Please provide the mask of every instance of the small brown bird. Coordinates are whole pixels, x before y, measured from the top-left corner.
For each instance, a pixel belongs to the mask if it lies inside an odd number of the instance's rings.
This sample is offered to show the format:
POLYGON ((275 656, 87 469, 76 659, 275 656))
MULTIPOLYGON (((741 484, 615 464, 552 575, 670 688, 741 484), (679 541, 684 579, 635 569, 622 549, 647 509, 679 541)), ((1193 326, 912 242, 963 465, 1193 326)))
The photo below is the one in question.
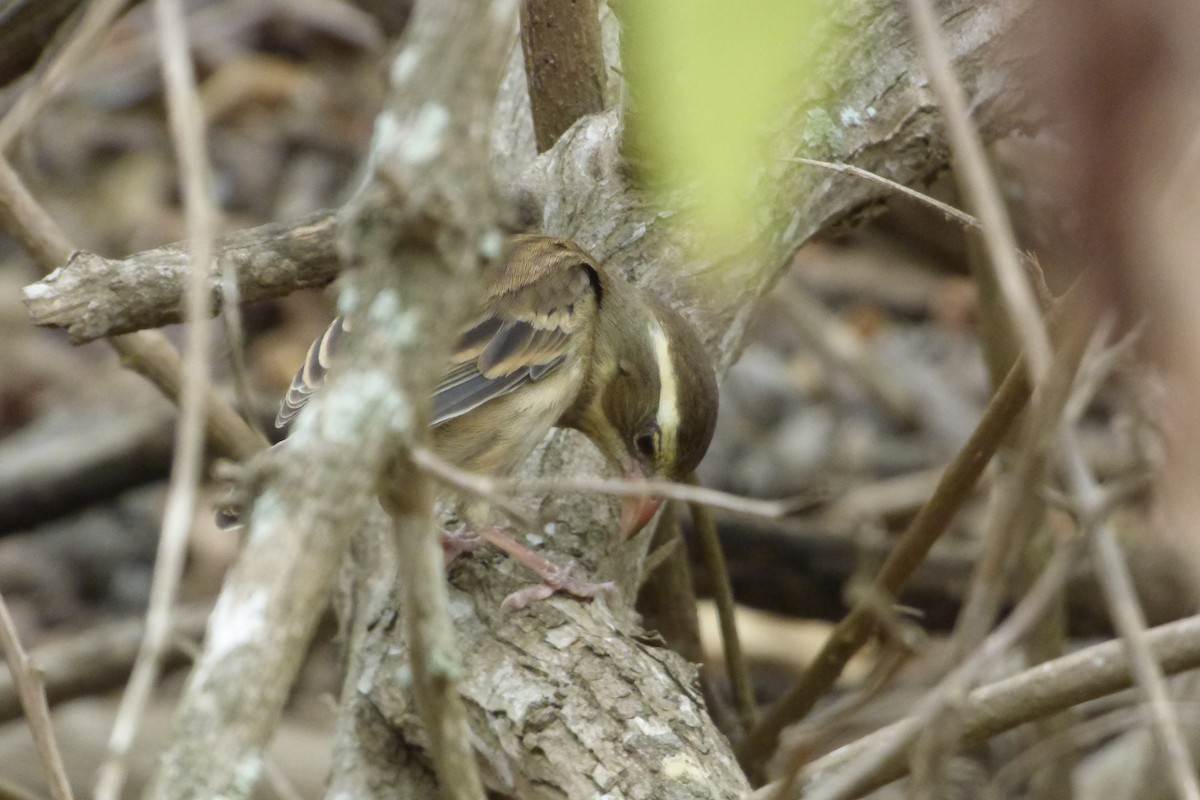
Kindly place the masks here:
MULTIPOLYGON (((610 274, 572 241, 539 235, 518 235, 509 240, 504 257, 486 274, 478 314, 469 321, 433 394, 433 447, 442 458, 466 470, 499 476, 514 469, 556 425, 581 430, 625 478, 683 479, 698 465, 713 434, 718 400, 714 372, 698 338, 686 321, 656 297, 610 274)), ((327 376, 348 323, 340 317, 313 343, 282 404, 275 425, 286 428, 327 376)), ((647 496, 622 499, 621 536, 626 539, 641 530, 662 504, 659 498, 647 496)), ((561 583, 567 570, 531 565, 555 588, 580 593, 561 583)))

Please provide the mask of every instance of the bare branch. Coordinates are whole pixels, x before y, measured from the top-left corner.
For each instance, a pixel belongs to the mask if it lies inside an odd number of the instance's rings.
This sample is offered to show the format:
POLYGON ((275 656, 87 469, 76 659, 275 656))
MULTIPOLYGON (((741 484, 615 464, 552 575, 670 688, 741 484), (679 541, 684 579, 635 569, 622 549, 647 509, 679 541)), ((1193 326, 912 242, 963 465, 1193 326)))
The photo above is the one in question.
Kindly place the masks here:
MULTIPOLYGON (((1029 399, 1029 387, 1024 376, 1024 364, 1018 361, 993 397, 973 435, 946 470, 935 491, 897 542, 872 584, 872 596, 895 597, 904 584, 968 498, 973 487, 996 450, 1007 437, 1029 399)), ((863 646, 875 627, 875 616, 869 603, 859 603, 834 629, 822 650, 802 675, 768 711, 739 748, 740 760, 753 775, 760 775, 764 764, 774 750, 782 727, 803 717, 832 685, 851 656, 863 646)))
POLYGON ((52 799, 57 800, 70 800, 73 796, 62 759, 56 743, 41 675, 20 643, 18 635, 4 598, 0 595, 0 643, 17 689, 39 756, 46 771, 52 799))
POLYGON ((116 800, 121 794, 127 772, 128 754, 157 679, 170 634, 172 610, 185 567, 188 540, 195 509, 204 445, 205 399, 210 391, 211 350, 210 324, 207 314, 207 274, 212 254, 216 215, 212 194, 212 179, 206 153, 205 125, 196 86, 181 0, 155 0, 159 55, 165 82, 172 138, 180 165, 190 246, 190 259, 186 293, 187 353, 179 401, 180 415, 175 438, 175 450, 154 572, 145 635, 128 685, 119 705, 104 760, 97 777, 96 796, 99 800, 116 800))
MULTIPOLYGON (((74 248, 59 227, 31 195, 6 160, 0 157, 0 220, 47 271, 68 260, 74 248)), ((108 339, 126 366, 142 374, 170 399, 178 404, 182 384, 183 367, 176 351, 163 335, 153 332, 138 332, 108 339)), ((244 459, 266 448, 267 443, 249 427, 241 417, 212 391, 206 391, 204 397, 207 436, 214 449, 231 458, 244 459)))
POLYGON ((963 195, 982 223, 982 234, 994 272, 1018 335, 1022 339, 1035 384, 1039 386, 1050 368, 1051 348, 1037 301, 1019 261, 1017 245, 1007 211, 986 157, 981 139, 970 119, 965 94, 956 77, 930 0, 908 0, 919 51, 929 74, 930 85, 943 108, 949 138, 956 157, 956 175, 963 195))
POLYGON ((604 103, 605 65, 602 50, 598 3, 594 0, 524 0, 521 4, 521 39, 525 62, 529 95, 538 153, 548 150, 573 123, 583 116, 601 111, 604 103))
MULTIPOLYGON (((183 291, 189 263, 186 243, 177 243, 135 254, 123 259, 109 259, 84 251, 49 261, 60 268, 24 290, 25 303, 35 324, 66 328, 74 343, 175 323, 182 320, 183 291)), ((250 302, 282 296, 297 289, 327 285, 342 269, 335 247, 336 219, 334 213, 323 211, 289 222, 273 223, 222 236, 215 243, 216 266, 209 274, 206 313, 217 314, 223 307, 220 269, 235 273, 239 299, 250 302)))
POLYGON ((1130 574, 1110 523, 1103 515, 1107 501, 1085 461, 1072 426, 1064 422, 1059 432, 1059 448, 1066 477, 1077 502, 1085 525, 1092 525, 1092 547, 1105 596, 1139 689, 1147 699, 1146 709, 1152 729, 1167 763, 1172 783, 1177 796, 1186 800, 1198 800, 1200 793, 1195 766, 1170 700, 1163 677, 1164 668, 1152 652, 1144 614, 1136 594, 1130 574))
MULTIPOLYGON (((970 692, 961 708, 965 746, 975 746, 1002 732, 1082 703, 1130 688, 1135 680, 1124 641, 1109 641, 1079 651, 970 692)), ((1147 645, 1167 675, 1200 668, 1200 616, 1154 628, 1146 633, 1147 645)), ((801 776, 805 787, 817 785, 834 779, 869 753, 901 736, 911 736, 912 719, 905 719, 853 742, 808 765, 801 776)), ((870 791, 906 774, 908 761, 902 752, 873 774, 871 781, 858 787, 859 791, 870 791)), ((751 800, 773 799, 780 786, 773 783, 757 791, 751 800)))
MULTIPOLYGON (((250 538, 220 597, 208 644, 180 707, 176 739, 151 786, 151 797, 211 796, 230 792, 261 769, 261 756, 353 535, 371 515, 381 488, 392 536, 382 541, 363 535, 400 564, 404 575, 385 579, 401 588, 413 696, 444 797, 483 798, 472 743, 456 686, 459 666, 437 531, 432 522, 430 481, 407 457, 411 446, 427 438, 428 395, 475 285, 482 255, 498 256, 501 240, 486 170, 486 133, 501 69, 515 33, 516 4, 499 0, 482 12, 474 1, 420 4, 390 70, 392 94, 378 121, 366 182, 341 218, 343 243, 357 266, 340 310, 367 323, 350 335, 339 375, 306 410, 284 448, 271 456, 272 470, 249 520, 250 538)), ((374 679, 371 675, 351 674, 351 692, 365 692, 374 679)), ((347 736, 361 735, 353 707, 346 711, 347 736)), ((374 562, 358 576, 359 587, 370 587, 374 562)))

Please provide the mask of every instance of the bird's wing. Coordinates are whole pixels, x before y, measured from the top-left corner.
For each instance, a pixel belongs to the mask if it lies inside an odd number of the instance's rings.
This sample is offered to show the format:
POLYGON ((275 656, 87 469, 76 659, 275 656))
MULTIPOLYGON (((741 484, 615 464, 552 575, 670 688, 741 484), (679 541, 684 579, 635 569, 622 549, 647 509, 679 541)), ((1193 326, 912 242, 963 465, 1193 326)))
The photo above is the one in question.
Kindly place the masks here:
MULTIPOLYGON (((483 311, 460 337, 449 364, 433 395, 433 426, 455 418, 554 372, 568 359, 576 336, 583 335, 585 322, 595 311, 598 300, 599 277, 594 264, 574 248, 537 255, 525 253, 525 258, 514 258, 488 283, 483 311)), ((551 248, 557 240, 545 240, 551 248)))
MULTIPOLYGON (((481 312, 461 334, 446 369, 433 394, 432 425, 439 425, 552 373, 568 359, 574 337, 580 334, 587 318, 595 312, 599 299, 600 277, 594 262, 571 244, 537 236, 536 246, 516 246, 516 255, 497 268, 486 283, 481 312)), ((276 427, 286 428, 324 381, 350 323, 340 316, 310 347, 305 363, 295 376, 277 414, 276 427)))
POLYGON ((323 385, 345 332, 350 326, 344 317, 338 317, 330 325, 310 346, 303 365, 296 373, 281 403, 275 422, 277 428, 286 428, 303 408, 315 391, 323 385))

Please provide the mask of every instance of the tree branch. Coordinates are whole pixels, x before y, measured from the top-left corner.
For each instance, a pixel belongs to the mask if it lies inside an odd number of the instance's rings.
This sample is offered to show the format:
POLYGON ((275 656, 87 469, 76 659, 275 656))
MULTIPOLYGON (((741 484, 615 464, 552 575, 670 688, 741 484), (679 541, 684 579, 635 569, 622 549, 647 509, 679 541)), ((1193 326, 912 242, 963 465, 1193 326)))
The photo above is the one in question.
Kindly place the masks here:
MULTIPOLYGON (((1129 654, 1123 641, 1113 640, 1071 654, 970 692, 960 710, 964 747, 975 746, 1005 731, 1085 702, 1130 688, 1134 682, 1129 654)), ((1200 616, 1190 618, 1146 631, 1146 642, 1166 675, 1200 668, 1200 616)), ((907 735, 908 720, 901 720, 839 749, 809 764, 803 771, 800 792, 785 797, 800 796, 813 786, 831 779, 898 735, 907 735)), ((908 771, 908 753, 902 751, 872 775, 871 783, 858 786, 860 792, 869 792, 901 777, 908 771)), ((775 799, 779 787, 772 783, 757 791, 751 800, 775 799)))
MULTIPOLYGON (((240 793, 261 771, 262 755, 354 532, 385 555, 354 578, 357 587, 367 587, 382 565, 400 563, 401 575, 383 570, 385 583, 399 587, 407 640, 390 646, 410 653, 405 690, 411 691, 444 798, 484 798, 475 769, 472 742, 454 680, 461 672, 447 602, 440 544, 431 518, 429 481, 412 463, 408 452, 427 437, 428 397, 459 322, 471 303, 482 256, 499 257, 502 242, 486 171, 488 120, 517 17, 512 0, 495 0, 484 12, 469 0, 418 5, 390 71, 392 94, 379 116, 369 164, 369 178, 340 219, 342 245, 355 269, 340 310, 357 321, 336 379, 307 407, 282 451, 270 454, 271 471, 249 518, 249 542, 219 597, 206 647, 181 703, 174 741, 151 785, 150 797, 215 796, 240 793), (392 519, 382 523, 393 535, 379 538, 375 500, 380 489, 392 519)), ((347 684, 351 692, 369 692, 372 676, 352 671, 347 684)))
POLYGON ((974 434, 948 467, 933 494, 902 535, 874 579, 870 598, 859 603, 834 629, 822 650, 801 676, 769 710, 741 745, 741 760, 753 774, 760 775, 766 761, 774 751, 783 727, 803 717, 832 685, 851 656, 864 645, 877 625, 874 607, 879 598, 894 598, 970 495, 970 491, 995 452, 1011 431, 1028 401, 1030 390, 1024 375, 1024 362, 1017 362, 995 394, 974 434))
MULTIPOLYGON (((31 195, 6 160, 0 157, 0 221, 33 256, 45 270, 67 261, 74 249, 60 228, 31 195)), ((183 369, 179 355, 161 333, 141 331, 107 339, 125 365, 143 375, 165 395, 178 404, 181 389, 183 369)), ((219 452, 234 459, 246 459, 263 449, 268 445, 234 410, 210 389, 204 393, 205 430, 209 443, 219 452)))
MULTIPOLYGON (((182 291, 188 268, 187 242, 147 250, 123 259, 110 259, 84 251, 75 252, 66 264, 24 291, 26 305, 34 324, 66 328, 73 344, 182 321, 182 291)), ((223 236, 215 243, 216 262, 209 273, 209 313, 215 315, 222 309, 221 267, 228 264, 234 265, 239 299, 249 302, 281 296, 297 289, 327 285, 342 270, 335 248, 336 221, 333 212, 322 211, 291 222, 273 223, 223 236)))
POLYGON ((602 111, 604 105, 605 71, 597 0, 524 0, 521 4, 521 36, 537 150, 543 152, 549 149, 574 122, 584 116, 602 111))

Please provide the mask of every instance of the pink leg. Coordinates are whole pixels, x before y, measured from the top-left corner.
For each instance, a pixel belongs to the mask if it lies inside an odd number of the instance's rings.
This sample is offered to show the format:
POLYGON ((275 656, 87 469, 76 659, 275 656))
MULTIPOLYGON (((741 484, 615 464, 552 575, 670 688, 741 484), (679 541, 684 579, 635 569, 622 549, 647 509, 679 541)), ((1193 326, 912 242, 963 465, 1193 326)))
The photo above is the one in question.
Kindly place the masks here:
POLYGON ((483 537, 468 530, 467 526, 460 526, 457 530, 451 531, 443 529, 441 537, 444 559, 444 566, 449 567, 459 556, 472 552, 486 544, 483 537))
POLYGON ((554 564, 508 535, 502 528, 491 526, 478 530, 478 537, 525 565, 542 579, 543 583, 516 591, 504 599, 502 606, 507 609, 520 609, 533 602, 544 600, 557 593, 562 592, 580 599, 591 599, 603 592, 612 593, 616 591, 615 585, 610 581, 599 583, 589 583, 578 580, 571 576, 575 566, 573 562, 562 566, 554 564))

